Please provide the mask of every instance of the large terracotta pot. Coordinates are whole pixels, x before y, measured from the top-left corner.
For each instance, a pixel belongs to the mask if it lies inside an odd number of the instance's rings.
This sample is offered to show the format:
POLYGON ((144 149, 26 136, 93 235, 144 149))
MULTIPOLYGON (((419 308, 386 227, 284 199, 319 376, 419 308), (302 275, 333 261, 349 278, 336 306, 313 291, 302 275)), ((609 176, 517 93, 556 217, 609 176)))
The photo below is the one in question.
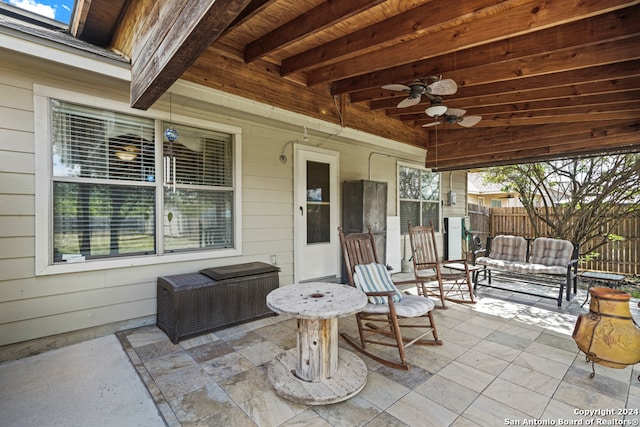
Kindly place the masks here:
POLYGON ((633 320, 629 306, 630 294, 623 291, 609 288, 596 287, 589 290, 591 297, 589 313, 579 315, 572 335, 580 350, 584 352, 588 361, 612 368, 621 369, 640 362, 640 329, 633 320))

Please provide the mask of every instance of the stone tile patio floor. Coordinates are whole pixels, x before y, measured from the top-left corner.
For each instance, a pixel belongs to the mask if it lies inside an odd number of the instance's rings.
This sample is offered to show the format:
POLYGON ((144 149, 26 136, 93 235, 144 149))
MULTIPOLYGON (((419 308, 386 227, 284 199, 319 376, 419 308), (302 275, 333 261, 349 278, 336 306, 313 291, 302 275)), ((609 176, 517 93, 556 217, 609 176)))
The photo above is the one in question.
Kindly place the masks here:
MULTIPOLYGON (((280 352, 296 346, 295 319, 283 316, 271 317, 182 341, 175 346, 158 327, 148 326, 119 333, 118 337, 169 426, 457 426, 548 425, 638 425, 640 404, 640 366, 615 369, 595 365, 596 376, 590 380, 591 367, 571 337, 577 315, 588 310, 588 306, 580 307, 586 295, 584 290, 569 304, 565 301, 561 310, 553 300, 480 288, 476 305, 448 303, 448 310, 437 309, 435 315, 439 334, 444 343, 441 347, 410 347, 408 354, 413 368, 407 372, 388 368, 361 354, 369 370, 366 386, 358 395, 344 402, 320 406, 301 405, 279 397, 271 387, 266 374, 268 364, 280 352)), ((355 321, 352 317, 340 319, 339 329, 357 336, 355 321)), ((637 322, 640 316, 635 300, 631 309, 637 322)), ((341 348, 353 350, 341 339, 341 348)))

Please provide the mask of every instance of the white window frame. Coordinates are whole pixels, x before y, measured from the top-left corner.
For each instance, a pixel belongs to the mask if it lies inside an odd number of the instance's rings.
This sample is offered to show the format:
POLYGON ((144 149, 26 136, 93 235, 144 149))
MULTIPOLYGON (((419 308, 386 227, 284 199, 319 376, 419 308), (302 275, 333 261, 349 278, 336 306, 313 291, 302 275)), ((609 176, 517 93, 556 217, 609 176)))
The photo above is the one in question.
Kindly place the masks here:
MULTIPOLYGON (((146 111, 133 109, 127 104, 123 102, 91 96, 81 93, 40 85, 34 85, 34 109, 35 155, 35 202, 37 207, 35 221, 35 276, 160 264, 237 256, 242 255, 242 149, 242 128, 174 114, 170 118, 167 112, 150 109, 146 111), (164 253, 161 236, 157 235, 157 253, 152 255, 139 255, 109 259, 89 260, 84 262, 64 263, 53 263, 52 245, 53 225, 53 214, 52 143, 50 113, 50 98, 86 106, 149 118, 156 120, 156 139, 164 137, 161 125, 162 121, 176 123, 231 134, 233 138, 233 170, 234 214, 233 220, 234 248, 164 253)), ((157 230, 163 230, 163 216, 161 208, 156 216, 157 230)), ((160 197, 157 206, 162 207, 162 186, 158 184, 156 194, 160 197)))
POLYGON ((440 233, 443 228, 443 220, 442 197, 442 174, 438 172, 434 172, 430 169, 420 165, 412 163, 398 161, 396 165, 396 184, 397 192, 396 196, 397 204, 397 209, 398 217, 400 217, 400 211, 401 213, 400 205, 401 201, 400 194, 400 167, 406 167, 439 174, 439 185, 438 189, 439 195, 437 205, 438 203, 438 209, 439 223, 436 228, 437 228, 436 234, 440 233))

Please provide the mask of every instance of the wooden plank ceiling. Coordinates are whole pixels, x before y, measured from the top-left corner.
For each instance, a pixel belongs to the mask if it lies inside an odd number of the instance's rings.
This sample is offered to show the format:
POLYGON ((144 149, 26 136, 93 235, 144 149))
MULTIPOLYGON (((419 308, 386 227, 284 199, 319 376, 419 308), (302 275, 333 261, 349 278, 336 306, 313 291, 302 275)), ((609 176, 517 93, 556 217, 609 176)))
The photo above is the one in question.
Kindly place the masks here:
POLYGON ((612 152, 640 151, 640 10, 639 1, 599 0, 532 1, 522 0, 410 0, 165 0, 134 0, 126 1, 95 0, 77 2, 76 16, 85 17, 75 31, 77 36, 125 53, 132 59, 132 106, 145 109, 152 105, 178 78, 427 149, 426 166, 439 170, 461 169, 612 152), (453 79, 459 87, 455 94, 442 96, 442 103, 449 108, 461 108, 483 120, 468 129, 455 122, 423 127, 436 120, 423 112, 432 102, 424 95, 417 105, 397 109, 397 104, 409 94, 381 88, 390 84, 408 85, 416 79, 432 84, 431 76, 453 79))

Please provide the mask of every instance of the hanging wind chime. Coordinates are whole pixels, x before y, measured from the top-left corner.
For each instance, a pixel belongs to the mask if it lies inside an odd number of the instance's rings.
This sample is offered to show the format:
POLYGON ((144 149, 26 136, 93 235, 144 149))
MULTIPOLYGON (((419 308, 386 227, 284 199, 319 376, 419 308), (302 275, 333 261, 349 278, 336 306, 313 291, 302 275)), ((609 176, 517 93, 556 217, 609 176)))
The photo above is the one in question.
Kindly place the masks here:
POLYGON ((173 194, 176 190, 176 159, 173 152, 173 142, 177 140, 178 136, 178 132, 172 125, 172 97, 170 92, 170 122, 169 127, 165 130, 164 134, 169 143, 169 149, 168 156, 163 156, 164 166, 164 185, 167 187, 171 186, 173 194))

